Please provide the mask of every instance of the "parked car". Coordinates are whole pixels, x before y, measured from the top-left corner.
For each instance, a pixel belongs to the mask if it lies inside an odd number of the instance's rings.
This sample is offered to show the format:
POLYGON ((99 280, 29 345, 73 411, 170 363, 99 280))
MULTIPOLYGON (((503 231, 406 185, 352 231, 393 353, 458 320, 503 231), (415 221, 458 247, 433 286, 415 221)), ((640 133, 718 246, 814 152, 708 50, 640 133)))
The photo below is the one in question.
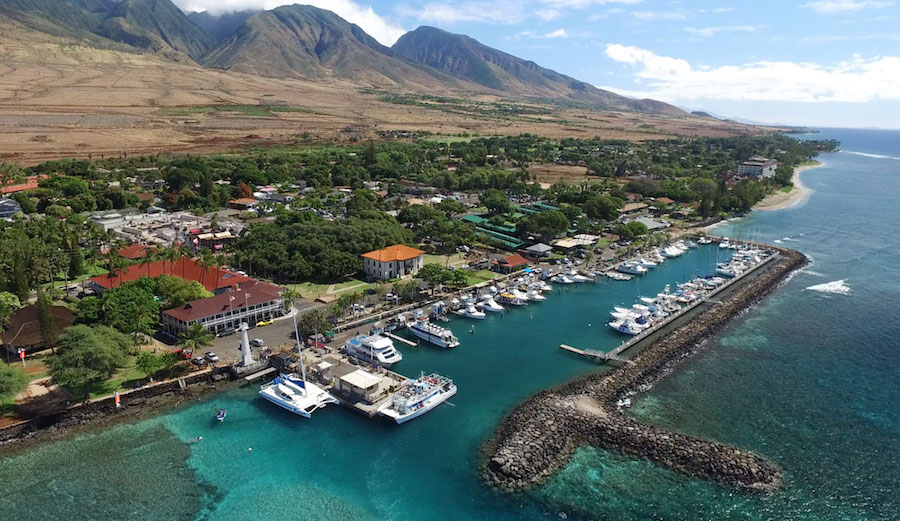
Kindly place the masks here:
POLYGON ((252 347, 261 347, 265 344, 264 343, 263 339, 259 338, 255 338, 250 341, 251 348, 252 347))
POLYGON ((204 356, 206 360, 207 360, 211 363, 216 363, 220 361, 219 356, 212 352, 206 352, 204 356))
POLYGON ((263 320, 256 323, 256 326, 261 327, 259 326, 264 326, 273 324, 275 320, 271 319, 266 319, 268 320, 263 320))
POLYGON ((196 357, 191 360, 191 363, 199 367, 206 365, 206 359, 202 357, 196 357))
POLYGON ((224 337, 232 335, 236 332, 235 328, 227 328, 217 335, 220 337, 224 337))
POLYGON ((192 357, 193 353, 191 350, 187 350, 180 348, 172 352, 182 360, 190 360, 192 357))

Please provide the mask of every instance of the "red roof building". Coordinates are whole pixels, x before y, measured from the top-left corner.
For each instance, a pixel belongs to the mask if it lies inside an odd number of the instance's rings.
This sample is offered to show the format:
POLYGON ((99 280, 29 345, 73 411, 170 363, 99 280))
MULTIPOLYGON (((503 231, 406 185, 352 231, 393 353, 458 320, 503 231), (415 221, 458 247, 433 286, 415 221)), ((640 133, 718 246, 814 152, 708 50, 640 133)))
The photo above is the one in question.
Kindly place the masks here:
POLYGON ((124 247, 119 250, 119 254, 123 257, 132 260, 139 260, 144 258, 148 252, 156 252, 155 248, 151 246, 139 244, 135 244, 124 247))
POLYGON ((214 292, 235 286, 254 279, 230 271, 212 266, 202 267, 196 260, 186 257, 181 257, 178 261, 172 262, 162 260, 153 262, 147 265, 137 264, 102 275, 91 278, 90 283, 95 290, 100 292, 117 287, 126 282, 134 281, 146 276, 152 278, 168 275, 178 277, 188 281, 197 281, 208 290, 214 292))
POLYGON ((284 314, 284 303, 280 293, 283 288, 267 283, 253 280, 242 283, 230 290, 209 298, 191 301, 180 307, 164 311, 161 320, 163 329, 175 335, 197 323, 201 324, 211 332, 219 334, 229 330, 236 330, 243 321, 253 328, 259 321, 273 319, 284 314))
POLYGON ((523 268, 530 262, 520 254, 517 253, 498 260, 494 261, 496 271, 506 274, 523 268))
POLYGON ((35 189, 37 188, 40 181, 47 178, 47 175, 41 175, 37 176, 32 176, 27 178, 25 183, 17 184, 6 184, 0 188, 0 193, 6 194, 35 189))
POLYGON ((413 275, 424 265, 424 251, 404 245, 395 245, 362 254, 363 260, 363 269, 369 279, 382 279, 401 278, 408 275, 413 275))

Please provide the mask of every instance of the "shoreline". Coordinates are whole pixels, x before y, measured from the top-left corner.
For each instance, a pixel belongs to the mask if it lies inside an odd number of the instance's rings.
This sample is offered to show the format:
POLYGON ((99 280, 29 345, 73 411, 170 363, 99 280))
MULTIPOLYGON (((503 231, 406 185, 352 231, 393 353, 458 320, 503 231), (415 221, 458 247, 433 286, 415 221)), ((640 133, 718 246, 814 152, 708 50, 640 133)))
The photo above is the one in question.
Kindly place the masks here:
POLYGON ((800 176, 801 173, 818 167, 825 166, 825 162, 817 161, 813 164, 806 164, 795 167, 792 177, 793 188, 790 192, 786 192, 777 191, 769 195, 752 207, 752 210, 767 211, 772 211, 786 209, 798 205, 808 197, 813 191, 802 183, 800 176))
POLYGON ((483 447, 482 476, 489 485, 508 492, 524 489, 544 481, 565 465, 578 447, 588 445, 605 448, 645 459, 694 477, 712 480, 741 489, 759 491, 771 491, 781 487, 782 475, 778 466, 760 455, 723 444, 666 430, 633 418, 616 406, 616 400, 646 391, 651 383, 669 374, 677 364, 697 352, 699 346, 722 330, 740 313, 769 294, 791 274, 807 263, 806 257, 795 250, 773 247, 780 256, 772 265, 684 324, 669 332, 627 362, 606 373, 594 373, 533 395, 513 408, 498 425, 494 435, 483 447))

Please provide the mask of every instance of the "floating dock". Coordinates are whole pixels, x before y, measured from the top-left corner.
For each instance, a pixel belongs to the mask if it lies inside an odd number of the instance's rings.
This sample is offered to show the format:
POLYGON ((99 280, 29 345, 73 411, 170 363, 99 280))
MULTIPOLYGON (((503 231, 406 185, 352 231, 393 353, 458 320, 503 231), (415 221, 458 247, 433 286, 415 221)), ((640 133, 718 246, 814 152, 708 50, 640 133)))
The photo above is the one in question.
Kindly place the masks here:
POLYGON ((276 367, 269 367, 269 368, 256 372, 243 378, 247 382, 251 382, 255 380, 276 372, 276 367))
POLYGON ((385 332, 384 335, 392 339, 413 347, 418 347, 418 343, 398 336, 388 332, 385 332))

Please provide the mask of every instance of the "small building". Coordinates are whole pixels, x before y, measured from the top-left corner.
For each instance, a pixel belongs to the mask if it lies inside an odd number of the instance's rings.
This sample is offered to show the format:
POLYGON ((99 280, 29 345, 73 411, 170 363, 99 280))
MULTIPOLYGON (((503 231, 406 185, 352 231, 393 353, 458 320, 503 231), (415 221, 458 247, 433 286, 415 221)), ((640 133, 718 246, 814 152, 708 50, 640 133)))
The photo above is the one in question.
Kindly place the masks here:
POLYGON ((4 198, 0 200, 0 219, 8 219, 22 211, 20 206, 18 202, 14 200, 4 198))
POLYGON ((626 203, 619 211, 620 213, 625 214, 631 214, 640 212, 648 208, 648 205, 645 203, 626 203))
POLYGON ((552 247, 546 244, 542 243, 537 243, 525 249, 528 255, 537 258, 543 258, 550 257, 552 253, 552 247))
POLYGON ((342 366, 331 371, 334 376, 334 389, 339 392, 352 398, 370 403, 374 402, 379 395, 379 390, 381 378, 361 369, 342 366), (353 369, 348 372, 343 372, 347 369, 353 369))
POLYGON ((660 197, 655 200, 660 204, 665 205, 670 205, 675 203, 676 202, 672 199, 667 197, 660 197))
POLYGON ((523 269, 526 267, 529 261, 520 254, 514 254, 494 261, 494 270, 500 273, 507 274, 523 269))
POLYGON ((251 198, 239 198, 228 201, 227 206, 230 208, 242 211, 255 211, 258 207, 260 202, 255 199, 251 198))
MULTIPOLYGON (((29 352, 33 352, 44 348, 41 336, 36 305, 28 305, 18 310, 9 318, 8 322, 0 332, 0 341, 10 355, 18 356, 16 351, 21 348, 29 352)), ((74 322, 75 314, 65 306, 50 306, 50 313, 54 336, 59 336, 63 330, 74 322)))
POLYGON ((369 279, 383 279, 400 278, 417 273, 424 263, 424 251, 404 245, 395 245, 383 249, 372 251, 362 254, 364 272, 369 279))
POLYGON ((749 177, 760 178, 770 178, 774 176, 777 166, 777 162, 771 159, 759 156, 754 156, 740 165, 738 169, 738 174, 749 177))
POLYGON ((645 217, 639 217, 641 218, 634 219, 633 222, 638 222, 645 225, 649 232, 653 232, 668 228, 671 224, 667 222, 653 219, 645 217))

